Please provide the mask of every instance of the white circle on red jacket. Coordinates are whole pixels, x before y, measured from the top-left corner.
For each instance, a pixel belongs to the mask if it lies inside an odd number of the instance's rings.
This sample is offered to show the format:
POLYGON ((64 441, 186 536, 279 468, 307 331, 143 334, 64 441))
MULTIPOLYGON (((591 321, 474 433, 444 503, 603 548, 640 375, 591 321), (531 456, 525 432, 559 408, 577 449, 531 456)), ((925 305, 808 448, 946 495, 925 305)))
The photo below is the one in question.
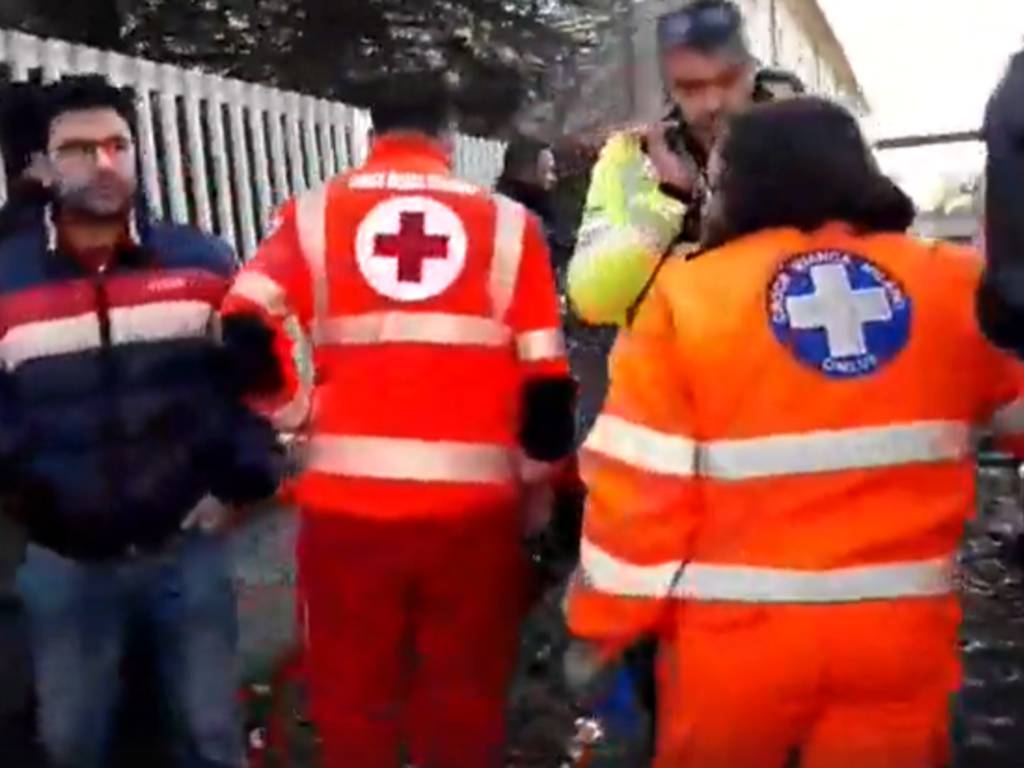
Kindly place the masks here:
POLYGON ((419 301, 437 296, 453 284, 464 269, 467 251, 467 236, 462 220, 453 210, 435 199, 419 196, 401 196, 387 199, 372 209, 359 225, 356 237, 356 259, 361 272, 371 286, 382 295, 403 302, 419 301))

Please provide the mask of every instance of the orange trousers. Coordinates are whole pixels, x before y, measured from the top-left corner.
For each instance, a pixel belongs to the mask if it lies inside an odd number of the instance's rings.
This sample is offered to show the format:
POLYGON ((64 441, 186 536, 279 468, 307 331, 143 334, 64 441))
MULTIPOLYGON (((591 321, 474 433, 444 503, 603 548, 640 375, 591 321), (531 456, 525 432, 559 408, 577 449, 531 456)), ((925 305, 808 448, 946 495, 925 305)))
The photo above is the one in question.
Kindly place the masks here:
POLYGON ((955 600, 945 598, 823 606, 759 606, 685 603, 676 607, 675 636, 663 642, 658 672, 659 703, 657 768, 781 768, 791 764, 806 768, 946 768, 950 758, 949 729, 953 698, 960 681, 957 642, 959 610, 955 600))
POLYGON ((408 762, 429 768, 497 768, 503 761, 506 692, 514 669, 524 601, 527 564, 522 548, 519 510, 495 509, 435 521, 380 521, 330 512, 304 511, 299 544, 300 592, 304 601, 307 649, 306 669, 311 695, 311 710, 324 749, 324 768, 398 768, 408 762))

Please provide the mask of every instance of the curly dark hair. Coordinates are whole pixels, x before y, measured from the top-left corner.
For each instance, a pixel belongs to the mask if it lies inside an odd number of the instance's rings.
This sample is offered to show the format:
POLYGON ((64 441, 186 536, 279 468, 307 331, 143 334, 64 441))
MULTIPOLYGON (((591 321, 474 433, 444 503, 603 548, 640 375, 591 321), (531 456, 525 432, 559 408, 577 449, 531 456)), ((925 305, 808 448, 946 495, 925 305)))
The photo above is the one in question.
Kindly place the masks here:
POLYGON ((44 96, 44 124, 47 135, 56 118, 69 112, 97 109, 111 109, 118 113, 127 123, 133 134, 136 134, 137 116, 134 91, 129 88, 121 88, 114 85, 104 76, 95 74, 83 74, 66 76, 46 88, 44 96))
POLYGON ((917 214, 913 202, 895 183, 880 171, 853 115, 842 106, 820 98, 803 97, 754 106, 731 120, 719 149, 720 173, 712 183, 711 198, 702 243, 709 248, 747 234, 770 228, 794 228, 810 232, 831 221, 846 222, 861 231, 906 232, 917 214))

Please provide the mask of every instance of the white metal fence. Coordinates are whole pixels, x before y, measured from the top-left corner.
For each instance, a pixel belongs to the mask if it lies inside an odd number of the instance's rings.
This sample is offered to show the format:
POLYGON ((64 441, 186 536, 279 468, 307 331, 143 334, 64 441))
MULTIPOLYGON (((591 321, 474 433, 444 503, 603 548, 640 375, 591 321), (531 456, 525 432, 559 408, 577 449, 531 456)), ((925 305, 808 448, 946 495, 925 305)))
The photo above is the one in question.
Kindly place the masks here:
MULTIPOLYGON (((181 223, 191 223, 225 238, 242 256, 251 254, 268 225, 273 209, 290 196, 364 160, 367 150, 370 121, 368 112, 344 104, 68 43, 0 29, 0 63, 8 65, 15 80, 27 79, 33 70, 41 70, 47 82, 69 73, 97 72, 107 76, 115 85, 132 87, 137 95, 139 120, 138 133, 144 190, 154 215, 181 223)), ((456 173, 469 180, 488 187, 499 173, 503 148, 499 142, 459 136, 456 155, 456 173)), ((0 197, 5 188, 0 175, 0 197)))

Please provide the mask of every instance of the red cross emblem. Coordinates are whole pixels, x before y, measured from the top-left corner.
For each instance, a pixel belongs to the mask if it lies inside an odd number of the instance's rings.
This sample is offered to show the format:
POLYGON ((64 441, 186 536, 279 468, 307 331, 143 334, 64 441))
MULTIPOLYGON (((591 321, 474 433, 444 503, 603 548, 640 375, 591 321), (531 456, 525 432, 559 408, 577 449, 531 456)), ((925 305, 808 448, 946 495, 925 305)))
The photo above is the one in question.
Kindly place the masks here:
POLYGON ((443 235, 427 235, 425 228, 425 214, 421 212, 402 212, 400 216, 400 226, 397 234, 375 236, 376 256, 396 258, 398 267, 397 277, 399 282, 409 282, 418 283, 422 281, 424 262, 429 259, 445 259, 448 255, 448 237, 443 235))
POLYGON ((418 195, 401 195, 383 200, 364 217, 357 229, 355 255, 360 272, 370 286, 380 294, 394 300, 406 302, 425 300, 442 294, 456 281, 466 266, 468 236, 464 223, 458 213, 437 199, 418 195))

